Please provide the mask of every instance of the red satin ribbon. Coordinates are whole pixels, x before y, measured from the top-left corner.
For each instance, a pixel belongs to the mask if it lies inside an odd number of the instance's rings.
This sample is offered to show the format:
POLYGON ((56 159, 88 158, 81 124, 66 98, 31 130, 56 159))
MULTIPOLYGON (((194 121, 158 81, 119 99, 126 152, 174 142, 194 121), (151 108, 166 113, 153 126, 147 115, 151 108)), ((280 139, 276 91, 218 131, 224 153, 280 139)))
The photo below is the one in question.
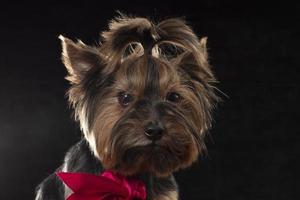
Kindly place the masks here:
POLYGON ((139 180, 133 180, 117 174, 111 171, 106 171, 99 176, 91 174, 83 173, 79 173, 57 172, 56 175, 74 192, 66 200, 134 200, 146 200, 146 190, 145 186, 143 182, 139 180))

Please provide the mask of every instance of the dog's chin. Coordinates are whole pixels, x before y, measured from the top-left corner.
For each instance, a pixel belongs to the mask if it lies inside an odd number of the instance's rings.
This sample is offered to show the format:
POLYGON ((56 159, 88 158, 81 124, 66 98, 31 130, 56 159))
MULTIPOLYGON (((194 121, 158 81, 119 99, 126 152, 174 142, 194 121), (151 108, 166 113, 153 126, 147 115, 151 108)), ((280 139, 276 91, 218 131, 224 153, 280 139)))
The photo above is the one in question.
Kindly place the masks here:
POLYGON ((145 174, 145 173, 154 175, 159 177, 163 177, 168 176, 174 171, 180 167, 181 159, 177 156, 169 149, 163 146, 155 144, 150 144, 143 146, 139 146, 128 149, 121 155, 120 154, 120 159, 116 168, 120 173, 130 176, 132 175, 145 174))

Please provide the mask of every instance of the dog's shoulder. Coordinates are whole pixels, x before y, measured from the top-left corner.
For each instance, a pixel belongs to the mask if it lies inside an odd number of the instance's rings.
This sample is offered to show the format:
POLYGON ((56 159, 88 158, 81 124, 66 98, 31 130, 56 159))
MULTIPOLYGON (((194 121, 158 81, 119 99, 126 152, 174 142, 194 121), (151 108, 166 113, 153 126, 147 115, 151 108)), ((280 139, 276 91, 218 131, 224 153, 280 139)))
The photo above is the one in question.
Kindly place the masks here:
POLYGON ((83 139, 70 148, 65 157, 63 167, 63 171, 68 172, 84 172, 88 173, 99 174, 103 169, 101 162, 95 157, 90 149, 89 144, 88 146, 87 142, 83 139))
MULTIPOLYGON (((98 173, 103 170, 101 163, 95 157, 92 153, 86 141, 82 139, 82 140, 77 143, 70 148, 65 155, 64 162, 56 171, 71 172, 75 172, 98 173)), ((65 196, 65 189, 64 185, 54 172, 40 183, 36 189, 36 196, 35 200, 63 200, 65 196)))
POLYGON ((53 173, 41 182, 36 189, 36 196, 35 200, 63 200, 64 198, 64 188, 62 183, 57 176, 53 173))

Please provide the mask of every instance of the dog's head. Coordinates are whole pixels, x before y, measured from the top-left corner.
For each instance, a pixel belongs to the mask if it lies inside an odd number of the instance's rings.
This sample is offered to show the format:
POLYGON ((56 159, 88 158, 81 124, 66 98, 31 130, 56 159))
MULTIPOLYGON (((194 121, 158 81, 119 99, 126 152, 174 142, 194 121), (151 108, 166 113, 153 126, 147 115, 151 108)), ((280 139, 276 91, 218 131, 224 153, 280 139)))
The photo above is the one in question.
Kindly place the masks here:
POLYGON ((72 85, 68 92, 69 100, 75 111, 75 116, 79 121, 85 137, 96 157, 101 160, 105 168, 116 170, 126 175, 132 175, 142 173, 151 173, 158 176, 166 176, 176 170, 190 165, 205 148, 203 137, 211 125, 211 112, 216 98, 212 84, 215 80, 207 60, 206 43, 206 38, 199 39, 188 25, 182 19, 169 19, 155 24, 144 18, 132 18, 122 16, 111 21, 108 31, 103 32, 101 44, 96 47, 87 46, 80 41, 74 42, 61 36, 63 48, 62 59, 69 73, 67 77, 72 85))

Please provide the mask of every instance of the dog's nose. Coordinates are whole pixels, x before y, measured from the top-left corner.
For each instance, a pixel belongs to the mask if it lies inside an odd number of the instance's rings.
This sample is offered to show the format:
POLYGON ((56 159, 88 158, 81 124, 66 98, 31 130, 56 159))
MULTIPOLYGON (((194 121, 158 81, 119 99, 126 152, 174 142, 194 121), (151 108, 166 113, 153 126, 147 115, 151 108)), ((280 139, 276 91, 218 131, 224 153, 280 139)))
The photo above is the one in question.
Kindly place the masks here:
POLYGON ((158 124, 156 124, 151 122, 149 123, 145 126, 145 134, 150 140, 154 141, 158 140, 162 138, 163 132, 164 131, 163 127, 158 124))

